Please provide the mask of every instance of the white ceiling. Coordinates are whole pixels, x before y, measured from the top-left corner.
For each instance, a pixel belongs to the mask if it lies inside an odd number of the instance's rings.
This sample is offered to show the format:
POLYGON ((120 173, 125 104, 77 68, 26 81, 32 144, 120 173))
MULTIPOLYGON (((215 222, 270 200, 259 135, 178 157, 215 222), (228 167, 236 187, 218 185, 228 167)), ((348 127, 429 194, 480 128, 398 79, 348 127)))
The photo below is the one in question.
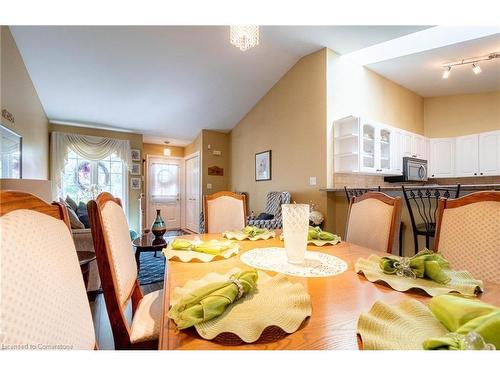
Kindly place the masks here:
POLYGON ((394 81, 424 97, 496 91, 500 90, 500 59, 493 60, 479 63, 483 73, 477 75, 473 73, 470 65, 453 68, 449 78, 445 80, 441 78, 443 70, 441 65, 451 62, 468 58, 486 55, 492 52, 500 52, 500 32, 493 35, 426 51, 366 65, 368 68, 394 81))
POLYGON ((194 138, 202 128, 226 131, 231 129, 282 76, 301 57, 326 46, 342 54, 346 53, 426 28, 425 26, 265 26, 261 28, 260 46, 243 53, 229 43, 229 26, 77 26, 12 26, 11 30, 45 110, 50 120, 116 128, 141 132, 152 142, 168 139, 174 144, 181 145, 194 138))

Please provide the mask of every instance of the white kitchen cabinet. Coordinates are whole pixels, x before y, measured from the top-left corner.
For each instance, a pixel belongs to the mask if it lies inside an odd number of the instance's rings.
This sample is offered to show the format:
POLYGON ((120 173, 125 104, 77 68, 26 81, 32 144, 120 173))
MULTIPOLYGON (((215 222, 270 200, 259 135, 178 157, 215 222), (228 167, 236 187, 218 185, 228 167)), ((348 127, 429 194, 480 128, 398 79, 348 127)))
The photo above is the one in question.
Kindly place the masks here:
POLYGON ((352 116, 350 116, 334 122, 334 167, 336 173, 360 173, 369 174, 392 175, 400 173, 393 169, 394 159, 396 156, 394 127, 372 121, 368 119, 352 116))
POLYGON ((479 140, 478 138, 479 148, 478 153, 479 161, 478 174, 481 176, 496 175, 500 175, 500 131, 494 131, 492 132, 487 132, 479 134, 479 140))
POLYGON ((427 159, 426 150, 426 138, 423 136, 415 134, 412 134, 412 157, 420 159, 427 159))
POLYGON ((400 131, 401 139, 401 148, 402 156, 407 157, 412 157, 413 153, 412 152, 412 133, 404 131, 400 131))
POLYGON ((441 177, 454 177, 455 173, 455 138, 435 138, 430 140, 430 177, 436 178, 441 177))
POLYGON ((405 131, 401 131, 401 138, 402 156, 410 157, 414 158, 423 159, 427 159, 426 141, 426 137, 420 135, 405 131))
POLYGON ((479 154, 478 150, 479 142, 479 136, 478 134, 456 137, 455 166, 455 176, 460 177, 477 176, 479 173, 479 154))

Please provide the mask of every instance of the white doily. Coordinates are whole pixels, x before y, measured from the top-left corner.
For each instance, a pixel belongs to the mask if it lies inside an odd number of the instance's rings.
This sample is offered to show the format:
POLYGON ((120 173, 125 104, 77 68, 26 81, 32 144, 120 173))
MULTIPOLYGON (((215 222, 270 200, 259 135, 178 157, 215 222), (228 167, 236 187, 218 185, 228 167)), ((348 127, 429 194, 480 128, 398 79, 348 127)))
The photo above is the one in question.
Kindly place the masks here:
POLYGON ((310 251, 306 251, 304 263, 299 265, 288 263, 285 248, 271 247, 269 248, 259 248, 248 251, 241 255, 240 260, 244 263, 255 268, 277 272, 293 276, 308 277, 320 277, 333 276, 344 272, 347 268, 347 263, 336 257, 325 253, 310 251))

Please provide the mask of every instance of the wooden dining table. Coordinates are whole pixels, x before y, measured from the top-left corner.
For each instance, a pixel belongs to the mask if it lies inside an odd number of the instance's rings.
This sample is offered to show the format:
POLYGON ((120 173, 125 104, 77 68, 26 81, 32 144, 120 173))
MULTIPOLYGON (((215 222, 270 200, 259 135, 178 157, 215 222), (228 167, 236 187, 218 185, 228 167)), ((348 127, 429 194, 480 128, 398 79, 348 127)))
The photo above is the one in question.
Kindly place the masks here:
MULTIPOLYGON (((354 263, 361 257, 366 258, 372 254, 383 256, 388 254, 345 242, 330 246, 308 246, 308 250, 326 253, 344 260, 348 266, 346 271, 338 275, 327 277, 297 277, 287 276, 291 282, 303 284, 311 297, 312 313, 295 333, 279 335, 275 340, 263 339, 264 335, 256 342, 247 344, 231 345, 215 340, 209 341, 200 337, 193 328, 179 331, 174 323, 167 315, 170 305, 170 296, 175 287, 182 287, 188 280, 199 279, 211 272, 225 273, 236 267, 243 269, 250 268, 240 261, 240 255, 250 249, 270 247, 283 247, 283 242, 277 238, 253 241, 239 241, 240 249, 239 254, 228 259, 214 261, 207 263, 183 263, 179 261, 168 261, 165 272, 164 291, 159 342, 159 349, 169 350, 176 349, 198 350, 223 349, 296 349, 314 350, 323 349, 358 349, 363 345, 357 334, 357 322, 361 313, 368 312, 376 301, 383 301, 390 304, 397 304, 406 299, 413 298, 425 303, 431 299, 426 293, 417 291, 399 292, 382 283, 373 283, 354 271, 354 263)), ((500 306, 500 284, 486 283, 484 292, 477 297, 483 301, 500 306)), ((222 239, 221 234, 206 234, 198 236, 203 240, 222 239)), ((195 236, 183 236, 180 238, 193 239, 195 236)), ((274 272, 264 271, 273 276, 274 272)))

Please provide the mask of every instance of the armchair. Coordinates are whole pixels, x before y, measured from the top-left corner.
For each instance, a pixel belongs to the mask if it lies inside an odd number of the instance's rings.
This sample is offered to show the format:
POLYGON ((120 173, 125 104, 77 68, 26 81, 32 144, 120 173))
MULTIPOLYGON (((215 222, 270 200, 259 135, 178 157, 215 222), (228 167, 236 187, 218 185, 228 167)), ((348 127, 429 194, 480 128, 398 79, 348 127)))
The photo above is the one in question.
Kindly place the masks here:
POLYGON ((282 228, 282 216, 281 205, 290 203, 291 198, 291 194, 288 192, 269 192, 267 195, 267 200, 266 204, 265 213, 275 216, 271 219, 267 220, 259 220, 252 218, 248 217, 247 220, 248 225, 255 226, 260 228, 273 229, 278 229, 282 228))

